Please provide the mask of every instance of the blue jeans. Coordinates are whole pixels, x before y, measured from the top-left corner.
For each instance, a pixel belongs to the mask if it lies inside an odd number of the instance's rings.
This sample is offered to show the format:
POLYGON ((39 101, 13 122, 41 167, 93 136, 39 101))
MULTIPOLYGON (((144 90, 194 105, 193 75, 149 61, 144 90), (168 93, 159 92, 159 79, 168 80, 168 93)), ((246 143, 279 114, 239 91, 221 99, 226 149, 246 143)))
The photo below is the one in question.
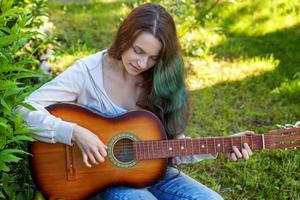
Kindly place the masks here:
POLYGON ((223 198, 217 193, 186 175, 182 172, 179 172, 176 168, 168 167, 166 175, 162 180, 155 184, 149 187, 145 188, 135 188, 124 186, 118 186, 110 187, 106 189, 94 196, 91 200, 158 200, 156 199, 163 200, 223 200, 223 198))

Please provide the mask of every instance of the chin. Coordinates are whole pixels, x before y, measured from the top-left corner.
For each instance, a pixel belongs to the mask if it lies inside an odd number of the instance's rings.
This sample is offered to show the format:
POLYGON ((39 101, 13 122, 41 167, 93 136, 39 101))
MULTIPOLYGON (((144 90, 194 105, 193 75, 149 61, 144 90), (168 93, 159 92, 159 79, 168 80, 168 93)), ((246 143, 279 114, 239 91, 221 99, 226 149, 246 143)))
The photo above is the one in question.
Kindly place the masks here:
POLYGON ((128 74, 133 75, 140 75, 138 74, 142 73, 142 71, 138 71, 134 69, 131 65, 132 64, 128 64, 126 67, 126 70, 128 74))

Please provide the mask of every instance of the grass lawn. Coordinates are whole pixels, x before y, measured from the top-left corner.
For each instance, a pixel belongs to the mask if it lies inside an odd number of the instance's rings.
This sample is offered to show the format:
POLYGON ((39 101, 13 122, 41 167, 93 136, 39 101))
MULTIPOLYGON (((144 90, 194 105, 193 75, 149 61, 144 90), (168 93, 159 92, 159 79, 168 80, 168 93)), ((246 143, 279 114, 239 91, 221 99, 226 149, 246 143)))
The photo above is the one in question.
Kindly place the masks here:
MULTIPOLYGON (((191 119, 186 133, 192 137, 207 136, 228 135, 245 130, 252 130, 260 134, 276 128, 276 124, 294 123, 300 119, 300 3, 295 0, 268 0, 254 1, 246 0, 234 4, 226 3, 218 5, 213 11, 213 18, 207 22, 206 27, 197 29, 186 34, 181 40, 182 47, 186 46, 188 42, 206 46, 201 56, 184 55, 188 71, 187 76, 187 83, 191 97, 191 119)), ((263 151, 255 153, 249 161, 240 161, 236 162, 228 161, 223 155, 219 155, 217 160, 206 160, 193 165, 181 166, 182 170, 197 180, 220 193, 226 199, 261 199, 300 200, 300 154, 298 149, 289 151, 263 151)), ((52 21, 56 27, 55 32, 59 41, 63 44, 62 51, 57 54, 53 66, 58 70, 63 70, 77 59, 108 47, 122 18, 129 10, 119 1, 98 1, 76 4, 49 3, 49 11, 52 21)))

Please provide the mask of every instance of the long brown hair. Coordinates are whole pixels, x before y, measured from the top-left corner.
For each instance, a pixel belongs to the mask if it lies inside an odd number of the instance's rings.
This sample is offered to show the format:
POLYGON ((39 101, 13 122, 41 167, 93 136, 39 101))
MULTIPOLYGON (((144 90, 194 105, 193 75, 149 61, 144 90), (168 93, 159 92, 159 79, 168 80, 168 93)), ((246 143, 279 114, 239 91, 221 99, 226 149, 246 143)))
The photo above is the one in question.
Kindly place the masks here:
POLYGON ((159 60, 154 67, 142 73, 144 80, 142 87, 144 92, 140 97, 137 103, 137 105, 154 113, 160 118, 164 125, 167 133, 170 138, 183 132, 186 126, 188 117, 188 108, 187 94, 184 82, 184 65, 182 57, 180 53, 180 46, 178 40, 174 21, 170 14, 160 5, 151 3, 147 3, 136 8, 127 16, 121 24, 118 30, 113 43, 108 50, 108 54, 112 57, 118 60, 121 60, 121 55, 132 46, 139 34, 143 32, 151 33, 155 37, 162 43, 162 48, 160 53, 159 60))

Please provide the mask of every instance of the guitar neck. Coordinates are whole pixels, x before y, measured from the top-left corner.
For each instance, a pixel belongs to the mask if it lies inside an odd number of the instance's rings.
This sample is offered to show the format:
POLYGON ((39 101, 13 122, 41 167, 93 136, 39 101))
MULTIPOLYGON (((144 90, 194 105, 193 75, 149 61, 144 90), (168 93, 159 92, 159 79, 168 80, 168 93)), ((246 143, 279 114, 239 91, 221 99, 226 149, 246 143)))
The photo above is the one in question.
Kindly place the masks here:
POLYGON ((147 141, 142 141, 134 142, 134 146, 135 158, 138 160, 144 160, 153 159, 166 158, 180 156, 186 156, 202 154, 228 153, 232 151, 232 146, 235 146, 240 149, 243 148, 243 143, 248 143, 248 144, 252 150, 265 148, 264 135, 244 135, 246 136, 234 137, 212 137, 192 139, 175 139, 169 140, 147 141))

